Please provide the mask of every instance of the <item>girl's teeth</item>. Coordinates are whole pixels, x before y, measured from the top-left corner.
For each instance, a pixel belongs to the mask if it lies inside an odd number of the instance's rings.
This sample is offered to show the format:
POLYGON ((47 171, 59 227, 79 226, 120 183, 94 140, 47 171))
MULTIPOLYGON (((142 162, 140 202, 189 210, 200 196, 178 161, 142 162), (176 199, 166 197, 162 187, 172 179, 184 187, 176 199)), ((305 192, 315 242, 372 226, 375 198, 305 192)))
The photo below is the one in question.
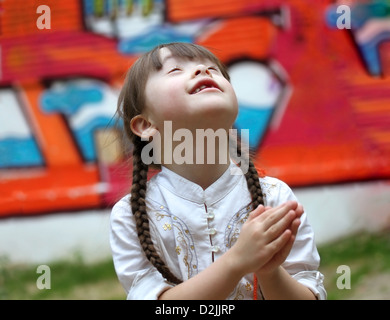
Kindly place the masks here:
POLYGON ((196 89, 194 93, 195 93, 195 94, 204 89, 208 86, 205 85, 202 85, 202 86, 196 89))

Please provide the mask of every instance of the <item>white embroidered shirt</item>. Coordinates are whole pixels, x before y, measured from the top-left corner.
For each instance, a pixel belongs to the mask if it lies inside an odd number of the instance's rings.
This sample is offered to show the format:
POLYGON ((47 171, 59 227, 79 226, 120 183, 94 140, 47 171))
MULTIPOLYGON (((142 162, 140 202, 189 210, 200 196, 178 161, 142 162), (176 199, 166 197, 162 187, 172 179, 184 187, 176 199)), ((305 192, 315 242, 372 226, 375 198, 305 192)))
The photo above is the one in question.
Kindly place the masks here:
MULTIPOLYGON (((169 268, 179 278, 185 281, 206 268, 234 245, 239 235, 241 228, 251 210, 248 205, 251 201, 245 177, 241 175, 231 175, 230 168, 216 181, 205 190, 198 185, 178 175, 165 167, 148 182, 146 200, 152 238, 157 251, 169 268)), ((135 221, 129 205, 129 194, 117 202, 112 210, 110 240, 115 269, 119 280, 127 294, 127 300, 157 299, 164 290, 174 285, 167 282, 157 270, 147 259, 140 245, 136 230, 135 221)), ((313 230, 308 222, 306 213, 304 212, 293 247, 288 257, 282 265, 295 279, 309 288, 320 299, 326 299, 326 293, 323 283, 323 276, 318 270, 320 259, 314 240, 313 230)), ((291 189, 283 182, 275 178, 267 177, 260 179, 266 205, 273 207, 290 200, 297 200, 291 189)), ((253 273, 242 278, 228 298, 229 299, 253 299, 253 273)), ((258 288, 258 298, 261 293, 258 288)))

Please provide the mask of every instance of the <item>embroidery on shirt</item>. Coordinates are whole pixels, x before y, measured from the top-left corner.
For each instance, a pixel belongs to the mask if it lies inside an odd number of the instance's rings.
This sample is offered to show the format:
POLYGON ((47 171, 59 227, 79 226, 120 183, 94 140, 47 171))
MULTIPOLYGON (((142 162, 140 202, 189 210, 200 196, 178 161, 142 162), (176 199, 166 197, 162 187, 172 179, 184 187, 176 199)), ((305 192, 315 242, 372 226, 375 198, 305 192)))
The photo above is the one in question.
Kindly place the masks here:
POLYGON ((229 300, 244 300, 247 296, 247 298, 251 298, 252 294, 251 295, 252 289, 252 285, 247 282, 242 282, 241 280, 235 288, 231 295, 229 296, 229 300), (248 288, 248 284, 249 286, 249 291, 248 288))
POLYGON ((240 233, 241 228, 244 223, 248 218, 249 214, 252 210, 250 206, 245 206, 232 216, 227 225, 225 229, 225 244, 226 248, 231 248, 233 245, 237 240, 240 233))
POLYGON ((268 195, 268 198, 271 194, 272 190, 273 189, 278 185, 275 183, 270 183, 263 181, 265 180, 260 180, 261 190, 262 188, 263 196, 266 200, 268 195))
POLYGON ((234 289, 227 299, 230 300, 252 300, 253 298, 253 284, 247 277, 243 277, 234 289))
POLYGON ((170 213, 164 206, 159 204, 153 200, 149 199, 149 203, 154 205, 152 209, 151 207, 150 213, 154 213, 156 221, 159 222, 161 227, 164 232, 174 232, 176 243, 175 252, 181 260, 184 265, 188 275, 188 279, 192 277, 193 275, 198 273, 198 261, 196 253, 195 246, 193 239, 186 224, 178 217, 170 213))

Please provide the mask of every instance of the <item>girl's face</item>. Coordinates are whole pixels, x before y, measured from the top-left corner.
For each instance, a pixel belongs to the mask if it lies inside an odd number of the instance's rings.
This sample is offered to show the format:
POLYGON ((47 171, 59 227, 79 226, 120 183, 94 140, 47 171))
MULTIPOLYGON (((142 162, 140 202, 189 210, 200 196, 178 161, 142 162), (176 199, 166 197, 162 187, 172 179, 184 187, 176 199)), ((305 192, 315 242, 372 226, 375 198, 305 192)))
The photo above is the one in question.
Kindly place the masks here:
POLYGON ((210 61, 206 59, 199 60, 197 59, 191 60, 184 58, 174 57, 167 48, 161 48, 160 53, 162 67, 159 71, 151 73, 145 86, 146 108, 143 113, 153 125, 162 133, 164 121, 172 121, 172 128, 176 130, 181 128, 185 128, 190 130, 210 128, 216 130, 220 128, 228 129, 231 128, 236 118, 238 110, 238 102, 233 88, 228 80, 224 77, 219 69, 210 61))

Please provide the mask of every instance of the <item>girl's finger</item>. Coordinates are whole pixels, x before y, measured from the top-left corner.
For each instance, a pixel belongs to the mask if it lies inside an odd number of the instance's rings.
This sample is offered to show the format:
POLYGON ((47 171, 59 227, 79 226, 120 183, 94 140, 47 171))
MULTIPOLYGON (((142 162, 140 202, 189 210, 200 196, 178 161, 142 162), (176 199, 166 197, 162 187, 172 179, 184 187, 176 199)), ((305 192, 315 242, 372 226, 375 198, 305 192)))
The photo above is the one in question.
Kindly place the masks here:
POLYGON ((301 222, 299 218, 295 218, 291 224, 290 229, 293 235, 295 236, 297 233, 299 226, 301 222))
POLYGON ((271 251, 272 255, 271 253, 272 257, 274 255, 288 244, 291 238, 291 230, 287 229, 282 234, 267 245, 271 251))
POLYGON ((273 209, 268 210, 266 211, 267 215, 264 215, 264 226, 265 230, 269 229, 272 225, 276 224, 279 221, 291 210, 295 210, 297 203, 295 202, 288 202, 284 204, 273 209))
POLYGON ((259 216, 259 215, 265 211, 265 209, 263 205, 259 205, 256 209, 251 212, 250 213, 248 219, 248 221, 252 220, 259 216))
POLYGON ((292 210, 290 210, 285 214, 277 221, 273 224, 267 229, 265 229, 264 237, 265 236, 267 240, 267 242, 269 242, 273 241, 277 238, 286 230, 290 229, 290 225, 291 226, 293 221, 296 217, 296 213, 292 210))
POLYGON ((301 215, 304 213, 304 209, 302 205, 300 204, 298 204, 298 205, 295 211, 296 211, 297 217, 303 216, 301 215))
MULTIPOLYGON (((288 239, 279 250, 273 257, 274 261, 275 264, 279 265, 283 263, 287 257, 290 252, 294 242, 295 238, 295 236, 290 234, 290 236, 288 239)), ((289 233, 286 233, 286 238, 288 234, 289 233)))

